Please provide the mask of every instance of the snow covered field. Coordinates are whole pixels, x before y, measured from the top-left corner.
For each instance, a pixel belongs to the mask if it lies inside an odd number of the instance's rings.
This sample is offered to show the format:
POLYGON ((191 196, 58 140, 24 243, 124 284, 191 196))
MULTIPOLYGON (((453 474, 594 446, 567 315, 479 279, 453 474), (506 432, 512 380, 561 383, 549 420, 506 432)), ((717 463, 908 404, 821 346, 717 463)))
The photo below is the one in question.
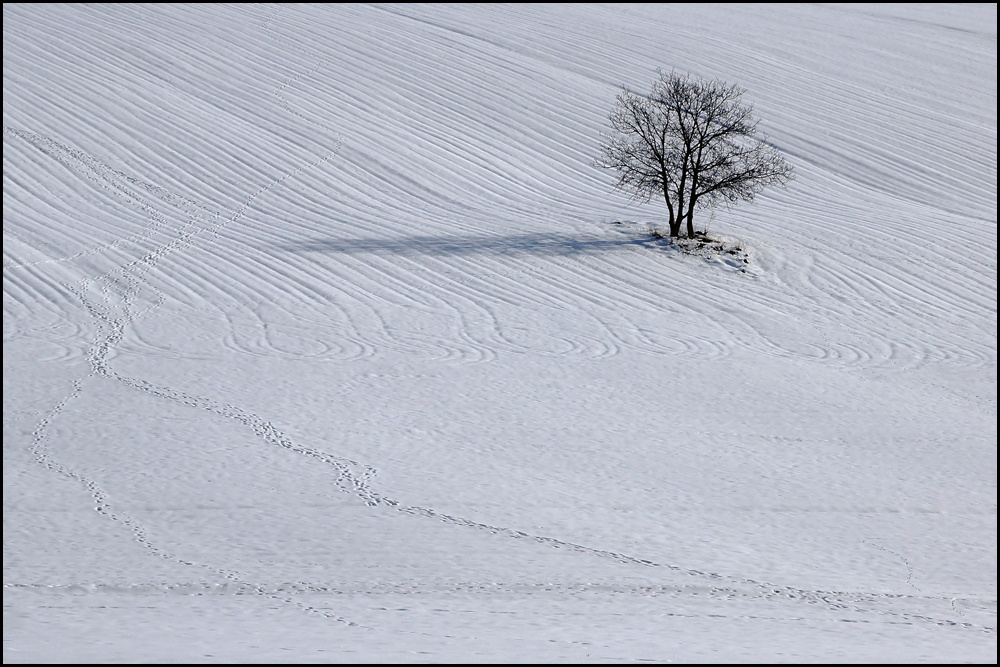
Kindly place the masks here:
POLYGON ((4 661, 996 661, 997 537, 997 6, 698 6, 7 5, 3 9, 4 661), (666 216, 663 205, 631 206, 591 164, 620 84, 646 91, 658 66, 739 84, 797 173, 788 190, 766 191, 759 202, 695 221, 747 248, 749 263, 684 255, 647 235, 666 216))

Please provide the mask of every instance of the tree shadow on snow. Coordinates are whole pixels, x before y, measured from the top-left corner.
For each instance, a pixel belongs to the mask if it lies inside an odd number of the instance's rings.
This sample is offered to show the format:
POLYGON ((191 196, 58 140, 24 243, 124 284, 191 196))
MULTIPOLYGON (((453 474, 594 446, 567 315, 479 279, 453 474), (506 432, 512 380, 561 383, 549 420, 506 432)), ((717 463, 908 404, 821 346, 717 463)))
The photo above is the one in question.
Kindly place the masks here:
POLYGON ((446 255, 498 254, 565 255, 596 253, 632 246, 650 246, 653 239, 619 238, 593 235, 575 236, 565 234, 537 233, 505 235, 431 236, 415 236, 384 239, 373 238, 308 240, 283 246, 284 250, 296 252, 314 252, 336 254, 446 255))

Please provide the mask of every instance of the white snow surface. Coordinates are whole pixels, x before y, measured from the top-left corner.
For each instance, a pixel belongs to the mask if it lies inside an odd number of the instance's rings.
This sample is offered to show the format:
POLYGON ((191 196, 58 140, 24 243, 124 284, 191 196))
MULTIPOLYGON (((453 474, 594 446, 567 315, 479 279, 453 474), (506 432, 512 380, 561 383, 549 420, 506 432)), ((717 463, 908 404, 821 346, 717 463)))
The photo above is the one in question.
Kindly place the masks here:
POLYGON ((996 661, 997 581, 997 5, 443 5, 60 5, 3 4, 4 662, 291 662, 996 661), (648 235, 665 217, 663 204, 632 205, 592 163, 620 85, 644 93, 659 67, 738 84, 797 173, 789 188, 765 191, 755 204, 700 215, 695 225, 744 248, 748 257, 687 255, 648 235))

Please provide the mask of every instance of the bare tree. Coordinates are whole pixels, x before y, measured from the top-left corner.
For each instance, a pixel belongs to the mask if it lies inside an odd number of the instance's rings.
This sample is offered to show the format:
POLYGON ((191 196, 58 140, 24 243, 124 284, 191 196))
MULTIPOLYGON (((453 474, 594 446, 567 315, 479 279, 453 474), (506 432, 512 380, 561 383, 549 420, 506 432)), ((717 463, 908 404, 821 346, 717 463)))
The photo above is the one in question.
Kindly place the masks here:
POLYGON ((688 238, 694 236, 693 216, 695 209, 753 200, 756 194, 768 185, 783 185, 792 178, 792 168, 777 149, 767 143, 767 137, 758 131, 752 105, 740 103, 744 89, 718 81, 706 81, 657 70, 659 77, 648 96, 637 96, 624 88, 610 116, 613 134, 603 135, 602 154, 595 162, 596 166, 617 171, 616 189, 631 191, 633 200, 646 201, 662 194, 668 209, 670 237, 677 237, 684 222, 688 238))

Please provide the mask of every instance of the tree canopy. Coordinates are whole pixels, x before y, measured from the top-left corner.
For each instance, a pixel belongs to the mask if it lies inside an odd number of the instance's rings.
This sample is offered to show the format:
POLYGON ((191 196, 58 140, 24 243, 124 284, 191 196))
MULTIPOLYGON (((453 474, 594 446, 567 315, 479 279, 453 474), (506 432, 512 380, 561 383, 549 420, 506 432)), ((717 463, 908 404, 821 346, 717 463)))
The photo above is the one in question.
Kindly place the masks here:
POLYGON ((696 209, 753 200, 758 192, 770 185, 783 185, 793 177, 792 167, 758 129, 759 120, 754 116, 752 105, 740 102, 745 89, 719 81, 703 81, 692 76, 659 71, 648 96, 636 95, 623 88, 610 115, 612 133, 603 135, 602 154, 595 162, 596 166, 616 171, 616 188, 631 192, 633 198, 644 202, 662 194, 668 210, 670 236, 677 237, 685 223, 687 236, 694 237, 693 217, 696 209))

